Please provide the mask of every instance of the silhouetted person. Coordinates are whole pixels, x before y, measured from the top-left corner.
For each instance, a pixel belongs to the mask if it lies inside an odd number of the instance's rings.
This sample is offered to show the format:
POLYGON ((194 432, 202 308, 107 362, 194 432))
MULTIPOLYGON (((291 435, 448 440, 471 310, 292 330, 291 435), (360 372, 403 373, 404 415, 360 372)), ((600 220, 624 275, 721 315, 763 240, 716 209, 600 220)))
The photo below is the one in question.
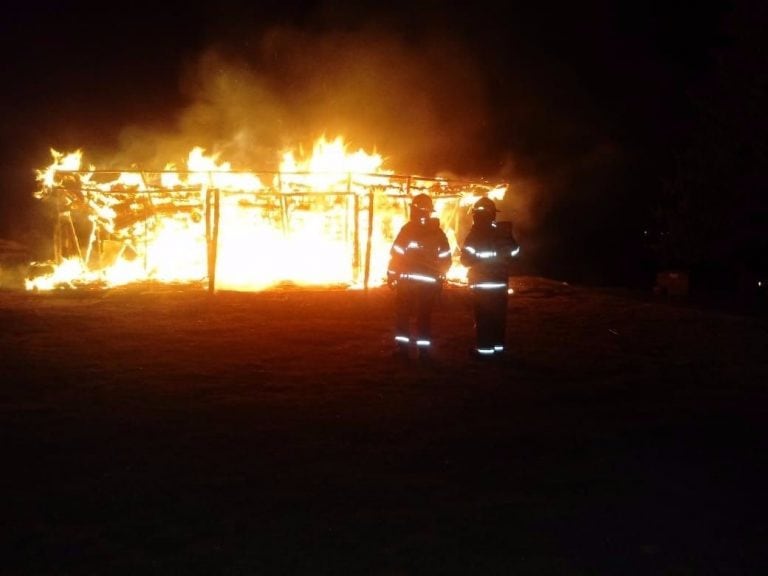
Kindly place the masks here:
POLYGON ((442 230, 438 219, 432 217, 433 205, 431 198, 425 194, 420 194, 412 198, 410 220, 400 230, 391 248, 388 270, 388 284, 396 290, 395 305, 395 331, 396 353, 399 357, 408 358, 411 345, 415 345, 421 359, 427 359, 432 342, 431 317, 435 302, 444 281, 444 276, 451 264, 451 251, 446 235, 442 230), (411 320, 415 318, 415 331, 411 330, 411 320))
POLYGON ((508 280, 511 264, 519 253, 520 248, 513 234, 510 222, 496 222, 497 208, 490 198, 482 198, 473 205, 473 225, 464 242, 461 252, 461 263, 469 268, 468 280, 472 299, 475 323, 476 339, 476 346, 472 352, 475 357, 491 357, 503 354, 505 350, 508 295, 508 280))

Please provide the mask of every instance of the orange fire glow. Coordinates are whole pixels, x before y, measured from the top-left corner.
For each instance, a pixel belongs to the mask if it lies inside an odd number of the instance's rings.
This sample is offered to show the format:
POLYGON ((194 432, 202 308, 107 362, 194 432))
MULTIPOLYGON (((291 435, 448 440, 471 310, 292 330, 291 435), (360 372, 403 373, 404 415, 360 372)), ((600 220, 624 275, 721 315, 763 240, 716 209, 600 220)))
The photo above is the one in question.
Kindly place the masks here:
MULTIPOLYGON (((303 158, 293 150, 283 152, 279 172, 234 171, 230 164, 198 147, 191 149, 184 169, 168 163, 162 171, 131 170, 121 171, 83 169, 81 150, 66 155, 52 150, 54 163, 37 173, 39 188, 35 196, 55 204, 57 217, 54 233, 54 257, 49 272, 27 279, 27 289, 42 290, 83 285, 115 286, 139 281, 180 282, 206 282, 218 289, 257 290, 283 283, 310 285, 375 286, 384 282, 391 243, 408 216, 409 197, 425 191, 434 198, 436 212, 455 252, 465 209, 483 194, 501 200, 507 186, 398 175, 383 168, 383 157, 360 149, 351 153, 341 137, 329 141, 323 137, 315 142, 311 156, 303 158)), ((466 272, 456 263, 448 278, 461 282, 466 272)))

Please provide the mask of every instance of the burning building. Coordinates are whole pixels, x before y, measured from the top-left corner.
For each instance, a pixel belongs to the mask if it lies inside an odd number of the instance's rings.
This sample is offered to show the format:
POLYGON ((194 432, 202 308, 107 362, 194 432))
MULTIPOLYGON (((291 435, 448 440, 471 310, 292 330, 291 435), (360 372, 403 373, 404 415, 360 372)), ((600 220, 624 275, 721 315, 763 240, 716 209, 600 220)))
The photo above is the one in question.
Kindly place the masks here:
MULTIPOLYGON (((350 154, 341 138, 331 141, 322 138, 316 142, 311 157, 301 160, 292 152, 285 152, 277 172, 232 170, 231 165, 197 147, 190 151, 185 169, 169 164, 162 170, 82 168, 82 152, 67 154, 54 153, 54 164, 38 172, 37 197, 50 204, 54 209, 53 259, 27 280, 27 289, 48 290, 60 287, 96 285, 113 286, 143 281, 198 283, 210 289, 257 290, 280 284, 331 285, 366 288, 384 282, 391 243, 408 216, 410 197, 427 192, 434 200, 436 212, 456 254, 468 208, 480 196, 502 199, 508 187, 501 183, 473 182, 397 174, 382 167, 382 156, 360 150, 350 154)), ((448 276, 450 280, 462 282, 466 271, 455 261, 448 276)))

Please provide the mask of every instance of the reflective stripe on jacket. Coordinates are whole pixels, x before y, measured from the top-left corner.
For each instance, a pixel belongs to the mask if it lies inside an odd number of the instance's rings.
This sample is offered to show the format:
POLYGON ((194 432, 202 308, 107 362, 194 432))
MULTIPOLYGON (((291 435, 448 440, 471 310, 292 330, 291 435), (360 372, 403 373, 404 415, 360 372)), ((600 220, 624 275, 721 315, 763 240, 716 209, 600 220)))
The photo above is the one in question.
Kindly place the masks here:
POLYGON ((489 225, 483 226, 474 225, 467 236, 461 251, 461 263, 469 268, 468 280, 471 287, 490 289, 506 287, 508 279, 510 265, 520 252, 520 247, 511 231, 511 224, 493 222, 489 225))
POLYGON ((406 223, 399 232, 391 248, 388 274, 399 279, 420 282, 435 283, 440 281, 451 266, 451 250, 446 236, 435 219, 422 222, 417 220, 406 223))

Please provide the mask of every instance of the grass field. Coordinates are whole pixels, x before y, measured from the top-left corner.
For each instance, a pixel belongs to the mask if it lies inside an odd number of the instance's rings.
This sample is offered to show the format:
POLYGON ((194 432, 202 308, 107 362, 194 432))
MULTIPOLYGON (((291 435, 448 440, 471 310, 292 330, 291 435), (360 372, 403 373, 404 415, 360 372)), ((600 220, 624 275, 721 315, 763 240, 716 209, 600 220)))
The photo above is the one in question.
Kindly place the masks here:
POLYGON ((147 285, 119 289, 38 294, 0 291, 0 429, 3 451, 2 574, 759 574, 768 570, 766 503, 768 419, 768 330, 764 319, 698 308, 648 296, 582 288, 537 278, 515 278, 508 316, 510 357, 484 363, 468 358, 473 323, 465 293, 459 288, 445 289, 435 314, 436 356, 433 364, 395 362, 391 356, 392 294, 386 287, 365 292, 305 290, 208 294, 197 289, 147 285))

